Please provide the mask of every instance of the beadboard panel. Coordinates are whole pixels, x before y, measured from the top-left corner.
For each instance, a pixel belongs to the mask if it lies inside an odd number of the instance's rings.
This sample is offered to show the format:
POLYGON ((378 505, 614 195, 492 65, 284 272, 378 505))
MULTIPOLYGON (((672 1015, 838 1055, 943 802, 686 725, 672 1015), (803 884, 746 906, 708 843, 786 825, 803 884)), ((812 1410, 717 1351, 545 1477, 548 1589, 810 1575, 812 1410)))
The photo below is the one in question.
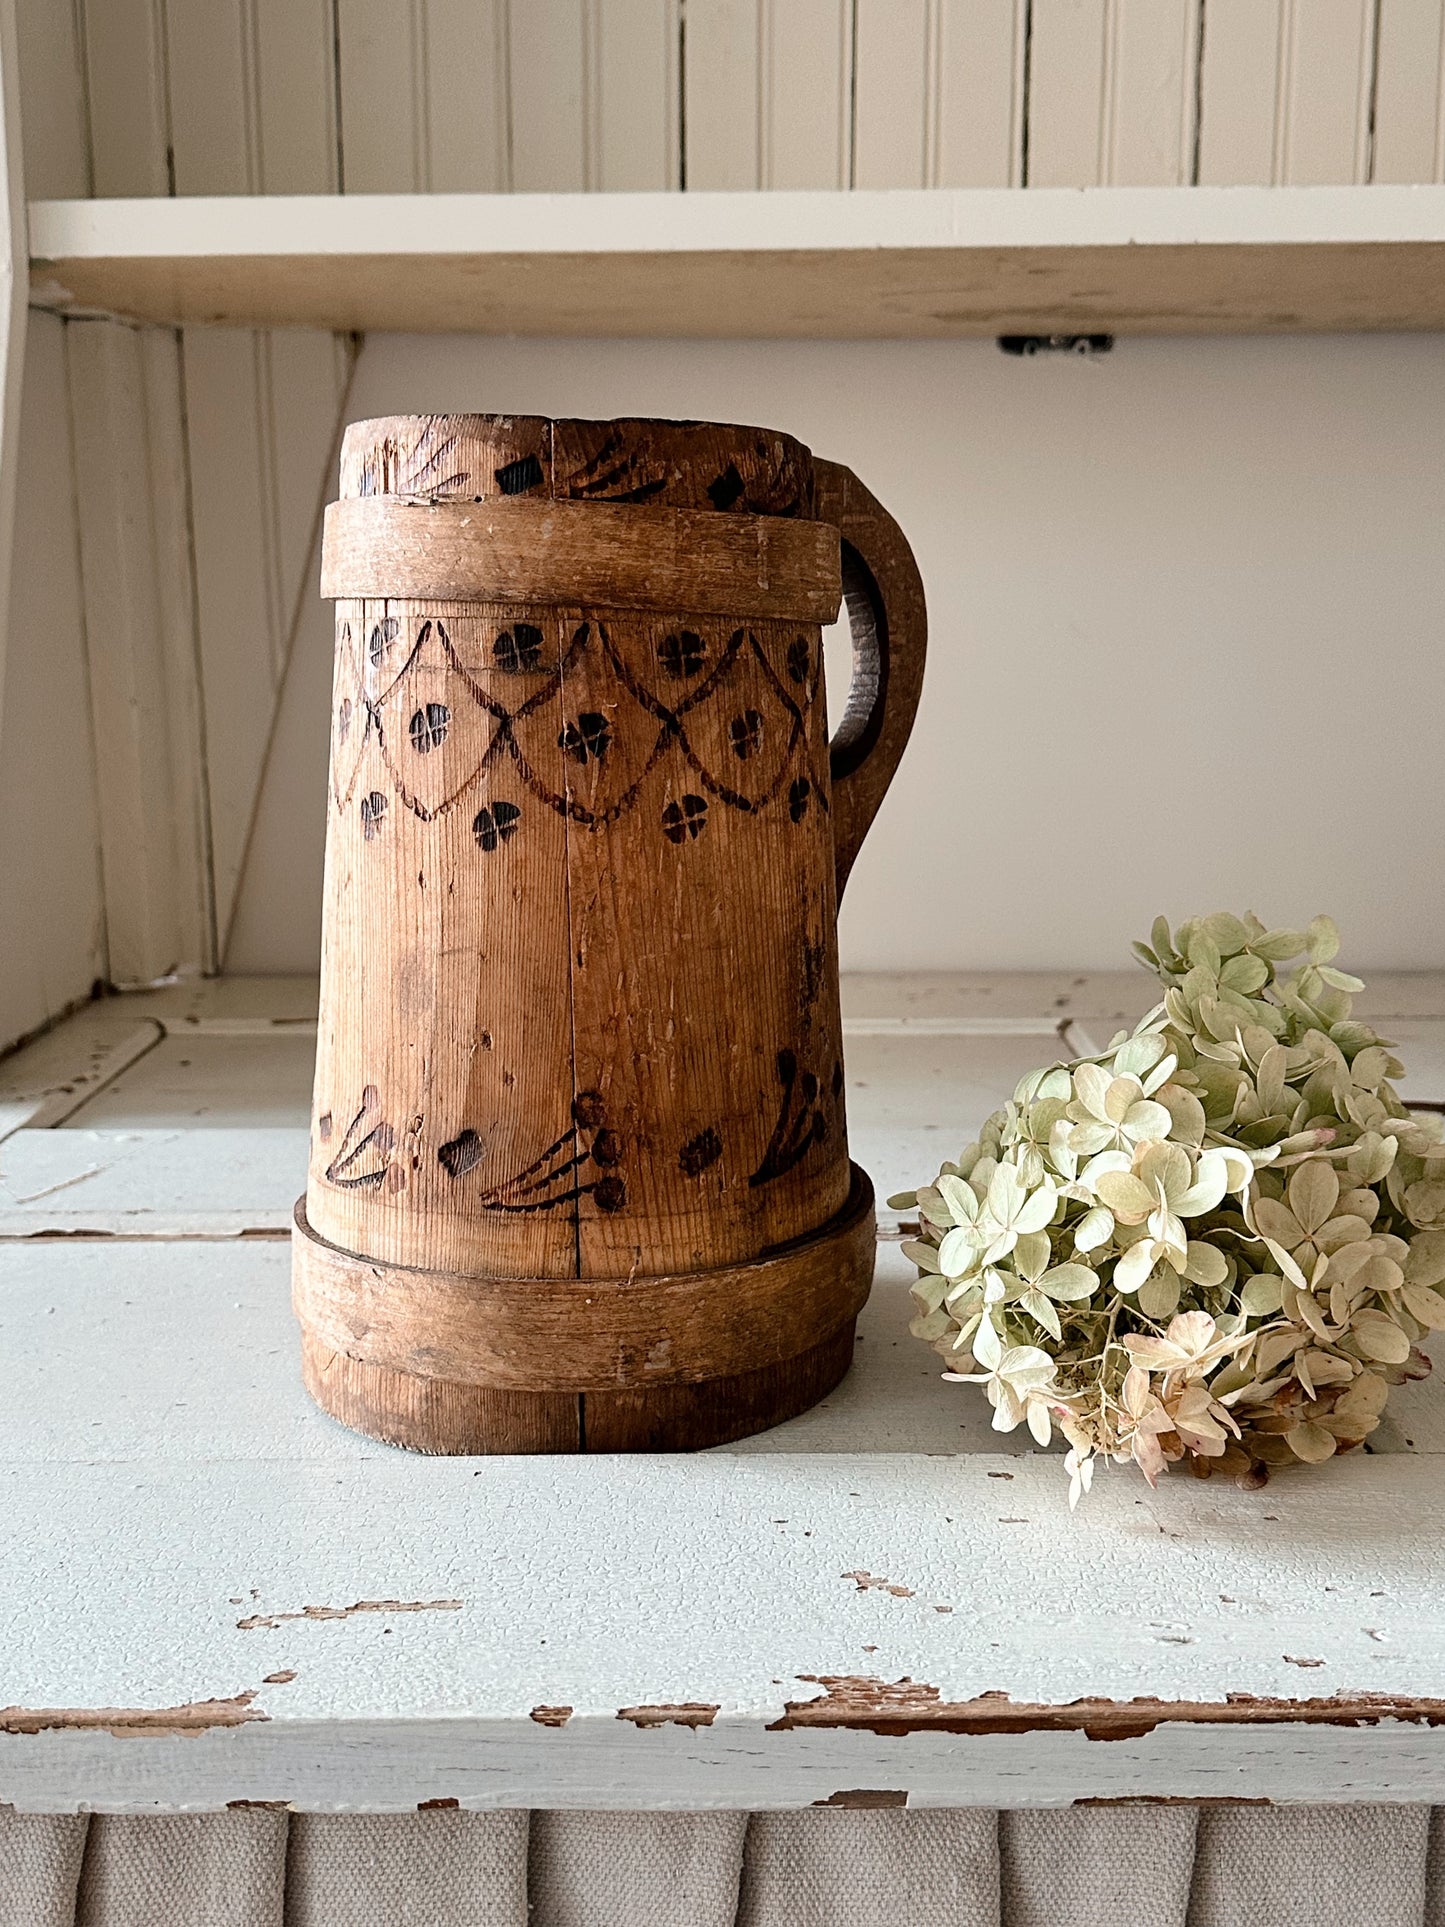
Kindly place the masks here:
POLYGON ((927 184, 943 187, 1020 186, 1024 181, 1025 74, 1027 69, 1032 0, 994 0, 993 4, 977 5, 971 0, 943 0, 937 55, 938 93, 932 175, 927 184))
POLYGON ((339 155, 335 117, 334 32, 330 0, 166 0, 164 51, 175 191, 190 194, 333 192, 338 184, 339 155))
POLYGON ((92 193, 88 122, 86 113, 79 0, 16 0, 16 24, 21 87, 24 102, 23 153, 27 197, 84 196, 92 193))
POLYGON ((760 185, 772 189, 839 188, 850 186, 850 152, 854 106, 851 88, 856 9, 860 0, 763 0, 760 50, 760 185))
POLYGON ((119 984, 138 984, 211 959, 206 821, 188 538, 185 526, 184 456, 175 334, 93 319, 68 323, 66 338, 89 669, 89 710, 95 745, 101 857, 110 975, 119 984))
POLYGON ((852 186, 867 188, 921 187, 929 184, 927 128, 936 65, 933 29, 935 10, 932 0, 857 0, 857 83, 852 186))
MULTIPOLYGON (((507 15, 502 0, 428 0, 425 18, 426 176, 432 192, 503 191, 510 186, 507 15)), ((343 116, 350 115, 353 130, 362 108, 352 75, 343 91, 343 116)), ((348 173, 347 187, 361 192, 360 178, 348 173)))
MULTIPOLYGON (((1369 181, 1375 145, 1390 153, 1410 144, 1421 113, 1414 75, 1403 86, 1397 78, 1381 97, 1376 84, 1377 39, 1384 46, 1386 0, 1205 0, 1200 81, 1199 180, 1205 184, 1336 184, 1369 181)), ((1390 27, 1392 73, 1415 58, 1432 14, 1439 20, 1435 0, 1394 0, 1396 16, 1390 27)), ((1408 177, 1431 181, 1433 172, 1408 177)), ((1438 32, 1434 68, 1438 74, 1438 32)))
POLYGON ((459 192, 1011 185, 1313 183, 1438 180, 1441 170, 1441 0, 686 0, 606 0, 19 0, 26 95, 48 105, 25 138, 36 190, 44 195, 191 192, 459 192))
POLYGON ((1381 0, 1376 67, 1376 114, 1372 179, 1382 182, 1445 181, 1445 0, 1381 0))
MULTIPOLYGON (((91 635, 91 706, 99 733, 109 970, 121 982, 143 981, 164 970, 215 967, 229 926, 317 527, 352 348, 331 334, 129 328, 82 321, 71 335, 69 408, 82 481, 81 545, 91 635)), ((52 12, 25 0, 23 74, 43 173, 102 196, 334 192, 343 182, 337 113, 336 28, 331 0, 66 0, 52 12)), ((354 123, 359 155, 369 117, 360 111, 354 123)), ((358 31, 349 42, 358 60, 371 44, 358 31)))
POLYGON ((684 147, 685 187, 696 190, 747 190, 761 187, 760 70, 760 0, 691 0, 686 12, 682 78, 686 134, 684 147))
POLYGON ((1032 186, 1187 184, 1192 180, 1200 0, 1033 0, 1031 11, 1028 182, 1032 186))
POLYGON ((106 974, 98 843, 99 830, 94 745, 90 722, 74 484, 67 421, 65 324, 51 316, 31 317, 20 429, 16 551, 9 615, 9 649, 0 735, 0 815, 13 831, 0 842, 0 1049, 43 1025, 88 993, 92 982, 106 974))
POLYGON ((184 336, 192 522, 198 597, 218 934, 222 951, 231 922, 281 689, 302 605, 314 602, 315 550, 322 499, 329 482, 349 355, 331 336, 304 332, 189 329, 184 336))

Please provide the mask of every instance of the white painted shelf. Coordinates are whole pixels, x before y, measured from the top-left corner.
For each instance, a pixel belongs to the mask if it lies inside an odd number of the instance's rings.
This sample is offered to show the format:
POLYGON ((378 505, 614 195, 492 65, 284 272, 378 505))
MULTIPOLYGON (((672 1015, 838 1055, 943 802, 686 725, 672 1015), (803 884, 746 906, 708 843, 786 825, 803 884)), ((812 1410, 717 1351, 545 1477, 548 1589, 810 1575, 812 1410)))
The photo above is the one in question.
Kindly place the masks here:
POLYGON ((892 337, 1067 332, 1167 333, 1439 328, 1445 325, 1445 186, 1003 189, 753 193, 235 197, 43 201, 30 206, 32 301, 68 312, 102 311, 153 321, 554 335, 892 337))
MULTIPOLYGON (((174 1810, 273 1800, 315 1810, 381 1811, 417 1805, 776 1808, 863 1794, 920 1804, 1025 1806, 1104 1797, 1445 1800, 1445 1537, 1438 1522, 1445 1384, 1403 1387, 1369 1455, 1278 1479, 1259 1494, 1173 1476, 1153 1494, 1127 1473, 1109 1474, 1072 1519, 1057 1460, 988 1430, 982 1402, 939 1380, 934 1359, 906 1333, 910 1267, 885 1239, 852 1373, 814 1412, 753 1440, 697 1457, 449 1460, 414 1459, 343 1431, 308 1404, 297 1379, 284 1218, 302 1179, 314 985, 227 981, 102 1002, 0 1066, 0 1492, 7 1551, 0 1573, 0 1801, 35 1810, 174 1810)), ((1021 1072, 1059 1048, 1100 1041, 1149 1002, 1139 977, 859 979, 844 986, 851 1140, 884 1189, 929 1174, 1021 1072)), ((1445 1093, 1445 977, 1377 981, 1367 1011, 1408 1049, 1419 1099, 1445 1093)))

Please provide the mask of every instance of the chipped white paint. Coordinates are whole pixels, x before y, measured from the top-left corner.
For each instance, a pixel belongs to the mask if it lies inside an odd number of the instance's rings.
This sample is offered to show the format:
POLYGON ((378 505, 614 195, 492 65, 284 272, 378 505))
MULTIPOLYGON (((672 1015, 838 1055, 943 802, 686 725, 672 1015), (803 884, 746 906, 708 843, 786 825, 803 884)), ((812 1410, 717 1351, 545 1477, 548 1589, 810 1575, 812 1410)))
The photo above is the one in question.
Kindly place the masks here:
POLYGON ((1083 1795, 1430 1801, 1445 1793, 1445 1733, 1425 1723, 1269 1723, 1268 1712, 1298 1699, 1382 1695, 1445 1702, 1444 1553, 1417 1524, 1430 1516, 1440 1468, 1428 1459, 1358 1460, 1259 1494, 1176 1479, 1151 1496, 1123 1477, 1107 1480, 1083 1518, 1068 1518, 1057 1465, 1030 1458, 721 1454, 675 1459, 428 1461, 357 1451, 354 1457, 138 1460, 0 1466, 9 1544, 3 1624, 7 1689, 21 1709, 113 1709, 95 1729, 16 1734, 0 1744, 0 1798, 28 1807, 203 1807, 262 1797, 318 1808, 383 1810, 441 1797, 476 1805, 752 1807, 803 1804, 855 1786, 906 1788, 915 1804, 1056 1805, 1083 1795), (776 1729, 789 1707, 824 1699, 838 1677, 932 1686, 964 1723, 1003 1710, 987 1693, 1036 1709, 1147 1697, 1139 1737, 1102 1742, 1068 1731, 962 1733, 776 1729), (240 1627, 239 1620, 385 1600, 462 1602, 460 1608, 240 1627), (111 1736, 141 1709, 194 1708, 176 1722, 250 1718, 180 1743, 172 1734, 111 1736), (1229 1692, 1271 1703, 1244 1725, 1168 1720, 1168 1701, 1219 1704, 1229 1692), (713 1725, 639 1727, 620 1710, 697 1707, 713 1725), (907 1598, 856 1583, 861 1569, 908 1588, 907 1598), (533 1709, 571 1707, 565 1726, 539 1729, 533 1709))
MULTIPOLYGON (((885 1243, 851 1374, 814 1412, 736 1447, 688 1458, 422 1460, 342 1431, 299 1388, 283 1240, 225 1235, 289 1202, 304 1152, 305 1092, 274 1090, 275 1129, 243 1125, 283 1050, 293 1079, 312 1049, 309 985, 188 985, 95 1007, 6 1066, 2 1094, 88 1075, 92 1092, 68 1129, 19 1131, 0 1150, 0 1348, 6 1360, 0 1466, 8 1555, 0 1572, 0 1649, 6 1653, 0 1799, 28 1809, 175 1810, 274 1799, 317 1810, 383 1811, 443 1799, 469 1806, 758 1807, 804 1805, 854 1787, 902 1789, 912 1804, 1041 1805, 1098 1797, 1441 1800, 1445 1784, 1445 1542, 1433 1525, 1445 1433, 1445 1384, 1405 1387, 1375 1453, 1277 1481, 1259 1494, 1173 1477, 1154 1493, 1112 1472, 1073 1518, 1057 1460, 989 1431, 981 1402, 942 1382, 931 1354, 906 1335, 910 1265, 885 1243), (233 1067, 210 1091, 208 1130, 145 1125, 183 1068, 167 1051, 233 1067), (107 1080, 95 1073, 142 1010, 151 1047, 107 1080), (95 1229, 103 1216, 111 1235, 48 1241, 35 1231, 95 1229)), ((1139 979, 852 981, 846 986, 852 1136, 879 1177, 920 1155, 926 1125, 955 1114, 965 1132, 1070 1019, 1103 1034, 1140 994, 1139 979)), ((1434 1089, 1445 984, 1389 983, 1370 999, 1434 1089)))

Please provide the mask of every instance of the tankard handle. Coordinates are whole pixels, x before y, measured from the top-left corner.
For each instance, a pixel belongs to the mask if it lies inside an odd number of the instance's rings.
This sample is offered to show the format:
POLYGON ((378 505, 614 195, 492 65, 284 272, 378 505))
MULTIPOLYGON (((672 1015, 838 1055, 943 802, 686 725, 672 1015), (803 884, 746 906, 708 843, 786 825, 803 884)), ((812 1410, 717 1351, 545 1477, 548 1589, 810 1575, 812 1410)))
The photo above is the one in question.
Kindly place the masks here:
POLYGON ((815 458, 817 517, 839 527, 842 543, 842 585, 852 638, 852 678, 844 713, 831 739, 830 758, 837 896, 840 900, 854 861, 892 779, 911 732, 920 697, 925 661, 927 624, 922 580, 909 544, 896 522, 847 466, 815 458))

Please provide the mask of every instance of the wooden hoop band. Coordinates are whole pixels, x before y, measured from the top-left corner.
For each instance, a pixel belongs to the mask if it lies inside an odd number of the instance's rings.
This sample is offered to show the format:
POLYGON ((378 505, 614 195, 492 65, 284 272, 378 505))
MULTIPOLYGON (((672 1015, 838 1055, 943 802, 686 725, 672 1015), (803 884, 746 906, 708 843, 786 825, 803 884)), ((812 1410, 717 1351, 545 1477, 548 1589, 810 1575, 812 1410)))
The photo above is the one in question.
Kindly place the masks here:
POLYGON ((842 600, 839 530, 831 523, 760 515, 622 506, 607 503, 511 500, 419 502, 376 496, 340 499, 325 509, 321 591, 324 598, 508 602, 590 608, 621 607, 831 624, 842 600))
POLYGON ((347 1357, 416 1376, 508 1390, 596 1391, 703 1382, 763 1367, 798 1355, 856 1316, 869 1294, 875 1259, 874 1198, 867 1174, 852 1164, 850 1196, 842 1212, 810 1236, 751 1263, 673 1275, 612 1279, 491 1279, 383 1263, 341 1250, 318 1237, 307 1221, 304 1196, 297 1204, 293 1234, 293 1306, 305 1333, 347 1357))

